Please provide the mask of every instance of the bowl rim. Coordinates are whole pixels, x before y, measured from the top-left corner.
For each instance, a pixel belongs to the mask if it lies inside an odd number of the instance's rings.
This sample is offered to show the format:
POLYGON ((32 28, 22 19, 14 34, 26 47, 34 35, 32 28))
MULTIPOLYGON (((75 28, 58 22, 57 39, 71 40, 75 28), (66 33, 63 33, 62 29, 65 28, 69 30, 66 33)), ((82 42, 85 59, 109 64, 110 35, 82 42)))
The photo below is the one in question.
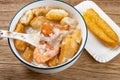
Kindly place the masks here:
MULTIPOLYGON (((56 1, 61 2, 67 5, 68 5, 77 11, 80 15, 85 25, 86 35, 85 39, 85 43, 83 45, 83 49, 82 47, 81 51, 78 52, 74 58, 67 62, 63 64, 57 66, 49 67, 46 68, 32 65, 25 62, 18 57, 12 48, 11 43, 10 45, 10 40, 8 37, 8 41, 9 47, 12 52, 16 58, 24 64, 28 66, 36 69, 47 70, 55 69, 60 68, 69 64, 75 60, 82 52, 85 47, 87 41, 88 35, 88 31, 86 23, 83 17, 79 11, 73 6, 70 4, 63 1, 57 0, 53 0, 56 1)), ((10 29, 10 27, 13 20, 20 11, 27 6, 31 4, 37 2, 42 1, 44 0, 36 0, 38 1, 34 1, 27 4, 18 10, 13 17, 10 22, 8 28, 8 32, 10 29)))

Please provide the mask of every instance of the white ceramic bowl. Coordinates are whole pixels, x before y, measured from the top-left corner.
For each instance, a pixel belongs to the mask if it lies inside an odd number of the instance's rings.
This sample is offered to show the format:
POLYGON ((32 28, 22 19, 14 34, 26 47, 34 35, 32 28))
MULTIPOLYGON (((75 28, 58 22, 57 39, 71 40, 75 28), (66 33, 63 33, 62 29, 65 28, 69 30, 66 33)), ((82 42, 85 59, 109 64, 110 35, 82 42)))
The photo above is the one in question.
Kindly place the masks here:
POLYGON ((24 13, 24 12, 33 8, 43 7, 48 6, 46 7, 60 8, 66 10, 68 13, 69 11, 70 16, 77 20, 79 24, 78 25, 77 27, 80 27, 82 32, 82 42, 81 46, 76 54, 72 59, 65 63, 64 64, 53 67, 45 68, 38 67, 25 61, 20 55, 16 49, 15 47, 12 39, 8 39, 8 41, 10 48, 13 53, 17 58, 19 60, 25 65, 32 70, 33 70, 40 73, 53 73, 61 71, 69 67, 78 59, 81 54, 81 53, 85 46, 87 39, 88 32, 86 28, 86 24, 81 14, 72 6, 62 1, 36 1, 34 2, 33 2, 29 4, 28 4, 19 10, 16 14, 11 21, 10 25, 9 26, 9 31, 13 31, 20 18, 24 13))

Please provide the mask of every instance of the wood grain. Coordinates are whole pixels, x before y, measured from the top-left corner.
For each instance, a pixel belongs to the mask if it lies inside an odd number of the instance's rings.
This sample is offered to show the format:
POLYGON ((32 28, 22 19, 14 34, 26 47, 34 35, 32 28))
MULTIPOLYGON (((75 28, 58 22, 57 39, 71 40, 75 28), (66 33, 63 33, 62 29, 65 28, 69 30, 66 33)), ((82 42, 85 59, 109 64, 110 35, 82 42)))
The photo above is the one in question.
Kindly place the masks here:
MULTIPOLYGON (((42 74, 34 72, 25 67, 21 62, 17 60, 10 50, 7 41, 7 39, 2 39, 4 40, 0 40, 0 80, 62 80, 60 79, 65 80, 120 80, 120 55, 119 55, 109 62, 104 64, 96 62, 88 53, 85 49, 82 54, 75 64, 69 68, 61 72, 53 74, 42 74)), ((10 21, 17 11, 26 4, 27 4, 33 1, 34 0, 0 0, 0 29, 4 29, 7 30, 9 25, 10 21)), ((95 2, 117 23, 120 27, 120 0, 92 0, 95 2)), ((68 3, 69 3, 74 6, 81 2, 83 0, 63 0, 68 3)))

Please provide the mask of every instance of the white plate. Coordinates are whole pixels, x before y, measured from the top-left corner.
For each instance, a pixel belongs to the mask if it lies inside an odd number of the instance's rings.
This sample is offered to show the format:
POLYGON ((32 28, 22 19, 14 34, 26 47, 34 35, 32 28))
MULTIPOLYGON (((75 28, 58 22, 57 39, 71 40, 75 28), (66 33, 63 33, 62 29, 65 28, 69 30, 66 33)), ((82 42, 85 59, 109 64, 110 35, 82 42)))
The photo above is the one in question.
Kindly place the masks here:
MULTIPOLYGON (((88 34, 88 38, 87 43, 85 48, 96 61, 104 63, 109 61, 119 54, 120 52, 120 46, 117 47, 113 49, 109 48, 105 46, 99 41, 98 41, 94 35, 89 31, 88 34)), ((101 9, 92 1, 83 1, 83 2, 75 6, 76 10, 77 9, 82 13, 88 9, 91 8, 95 10, 100 16, 100 17, 106 21, 117 34, 119 37, 119 41, 120 39, 120 27, 116 24, 114 23, 116 22, 111 21, 113 20, 109 18, 111 17, 109 17, 104 13, 102 9, 101 9)))

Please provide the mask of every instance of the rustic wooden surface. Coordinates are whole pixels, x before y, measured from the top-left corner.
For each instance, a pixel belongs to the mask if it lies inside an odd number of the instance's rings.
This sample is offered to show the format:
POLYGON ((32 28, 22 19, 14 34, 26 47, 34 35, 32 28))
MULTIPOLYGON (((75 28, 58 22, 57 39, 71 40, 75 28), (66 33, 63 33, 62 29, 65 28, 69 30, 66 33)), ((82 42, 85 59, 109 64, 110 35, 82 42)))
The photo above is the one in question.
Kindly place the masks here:
MULTIPOLYGON (((0 80, 120 80, 120 55, 119 55, 109 62, 104 64, 96 62, 87 52, 85 49, 82 54, 75 64, 68 69, 67 69, 64 71, 58 73, 52 74, 42 74, 34 72, 25 67, 21 62, 17 60, 10 50, 6 39, 0 41, 0 80)), ((0 29, 4 29, 7 30, 9 23, 11 19, 14 15, 20 8, 26 4, 27 4, 31 2, 35 0, 0 0, 0 29)), ((95 2, 117 23, 120 27, 120 0, 92 0, 95 2)), ((65 2, 67 2, 73 5, 74 6, 81 2, 83 0, 65 0, 65 2)))

